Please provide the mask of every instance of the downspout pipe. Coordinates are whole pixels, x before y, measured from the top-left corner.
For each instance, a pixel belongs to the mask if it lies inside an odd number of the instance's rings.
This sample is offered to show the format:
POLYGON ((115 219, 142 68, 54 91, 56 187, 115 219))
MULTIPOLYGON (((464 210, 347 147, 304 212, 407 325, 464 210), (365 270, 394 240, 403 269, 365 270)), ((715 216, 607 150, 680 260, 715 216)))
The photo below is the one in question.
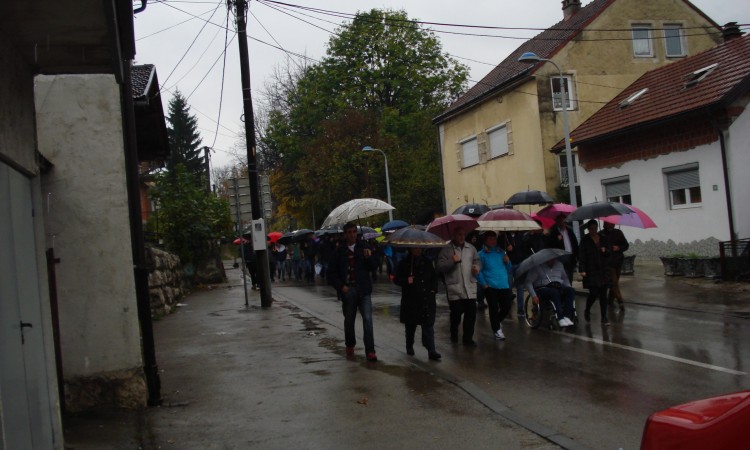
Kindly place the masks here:
POLYGON ((132 81, 132 60, 124 60, 123 65, 123 82, 120 87, 121 97, 121 110, 123 125, 123 133, 125 152, 126 177, 134 276, 135 282, 137 307, 141 337, 141 344, 145 376, 147 385, 149 406, 159 406, 162 402, 160 391, 161 386, 156 359, 148 280, 150 269, 147 262, 141 212, 137 146, 132 81))
POLYGON ((141 5, 140 7, 133 10, 133 14, 137 14, 144 11, 146 9, 148 0, 141 0, 141 5))
POLYGON ((436 128, 437 134, 437 152, 439 168, 440 176, 441 193, 442 201, 442 206, 444 214, 450 214, 447 210, 446 190, 445 185, 445 179, 442 156, 443 152, 442 133, 443 124, 437 124, 436 128))
POLYGON ((714 124, 719 137, 722 165, 723 175, 725 187, 725 196, 727 209, 729 228, 730 241, 736 240, 733 215, 733 211, 731 194, 730 179, 728 171, 727 153, 726 144, 726 138, 723 129, 718 124, 714 124))

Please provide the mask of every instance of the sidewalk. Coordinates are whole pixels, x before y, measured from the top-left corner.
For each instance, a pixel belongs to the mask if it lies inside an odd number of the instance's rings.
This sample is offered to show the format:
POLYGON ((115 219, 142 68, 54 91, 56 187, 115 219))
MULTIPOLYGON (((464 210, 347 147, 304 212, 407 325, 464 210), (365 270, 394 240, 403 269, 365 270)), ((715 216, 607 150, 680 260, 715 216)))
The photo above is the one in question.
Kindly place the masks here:
MULTIPOLYGON (((382 348, 381 361, 369 364, 360 353, 352 359, 345 359, 341 332, 285 301, 276 301, 271 309, 243 308, 244 295, 239 271, 226 264, 229 282, 192 292, 175 313, 153 324, 162 386, 163 406, 139 412, 108 412, 64 418, 67 449, 159 449, 332 448, 464 448, 469 441, 477 448, 499 447, 533 449, 559 448, 554 444, 506 419, 502 412, 469 396, 470 387, 459 387, 434 374, 429 366, 412 364, 406 357, 382 348), (455 430, 482 430, 468 436, 455 430)), ((637 262, 634 276, 623 276, 621 284, 626 304, 660 308, 673 308, 750 318, 750 284, 722 283, 702 279, 664 278, 660 262, 637 262)), ((550 436, 556 442, 573 449, 561 436, 550 436)), ((251 290, 251 304, 259 305, 258 293, 251 290)), ((582 293, 580 281, 573 284, 582 293)))

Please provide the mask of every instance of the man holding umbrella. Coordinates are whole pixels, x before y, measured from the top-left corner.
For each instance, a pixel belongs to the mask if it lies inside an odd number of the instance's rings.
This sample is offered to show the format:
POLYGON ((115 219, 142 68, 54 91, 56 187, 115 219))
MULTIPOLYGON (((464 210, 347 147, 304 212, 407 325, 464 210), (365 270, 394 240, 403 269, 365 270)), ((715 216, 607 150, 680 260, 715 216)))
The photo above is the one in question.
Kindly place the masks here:
POLYGON ((356 318, 357 311, 359 311, 363 322, 363 335, 367 361, 377 361, 374 340, 371 297, 372 289, 371 271, 376 268, 377 260, 372 257, 372 251, 361 241, 357 239, 357 225, 349 221, 343 228, 345 244, 336 249, 331 259, 328 270, 328 283, 337 289, 339 297, 343 303, 342 307, 345 320, 344 326, 346 351, 347 356, 353 355, 356 342, 354 322, 356 318))

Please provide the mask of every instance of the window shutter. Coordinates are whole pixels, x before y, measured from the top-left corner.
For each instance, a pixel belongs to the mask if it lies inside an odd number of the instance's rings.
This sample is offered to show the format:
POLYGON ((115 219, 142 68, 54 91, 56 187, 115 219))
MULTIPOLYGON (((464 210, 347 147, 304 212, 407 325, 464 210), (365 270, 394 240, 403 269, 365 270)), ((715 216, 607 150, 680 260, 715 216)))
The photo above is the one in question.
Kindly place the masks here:
POLYGON ((477 135, 477 139, 478 153, 479 164, 483 164, 487 162, 488 158, 488 136, 486 132, 482 132, 477 135))
POLYGON ((605 184, 605 192, 607 198, 614 197, 623 197, 630 194, 629 180, 605 184))
POLYGON ((698 170, 691 170, 689 171, 677 172, 668 174, 668 189, 670 190, 685 189, 700 186, 699 174, 698 170))

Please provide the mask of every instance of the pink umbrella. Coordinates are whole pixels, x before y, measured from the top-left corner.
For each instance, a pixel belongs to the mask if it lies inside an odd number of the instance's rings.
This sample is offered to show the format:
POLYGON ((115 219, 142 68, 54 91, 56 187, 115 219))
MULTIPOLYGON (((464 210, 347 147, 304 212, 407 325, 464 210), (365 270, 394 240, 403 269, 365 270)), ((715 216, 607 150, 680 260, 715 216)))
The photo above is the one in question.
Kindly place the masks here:
POLYGON ((508 231, 537 230, 541 227, 527 214, 517 210, 509 209, 497 209, 486 212, 477 219, 479 226, 479 230, 508 231))
POLYGON ((625 205, 634 212, 626 214, 606 216, 602 218, 603 221, 614 224, 623 226, 629 226, 646 229, 647 228, 656 228, 657 226, 653 220, 643 211, 631 205, 625 205))
POLYGON ((533 213, 530 215, 532 219, 537 220, 542 223, 541 224, 543 229, 550 229, 555 223, 554 219, 549 218, 540 216, 539 217, 538 213, 533 213))
POLYGON ((475 229, 479 226, 475 218, 462 214, 453 214, 441 217, 434 220, 427 226, 426 231, 434 234, 446 240, 452 239, 452 232, 461 227, 467 233, 475 229))
POLYGON ((560 214, 567 215, 571 213, 577 209, 576 207, 568 204, 562 203, 556 203, 547 206, 538 211, 537 214, 538 216, 543 218, 555 220, 560 214))

